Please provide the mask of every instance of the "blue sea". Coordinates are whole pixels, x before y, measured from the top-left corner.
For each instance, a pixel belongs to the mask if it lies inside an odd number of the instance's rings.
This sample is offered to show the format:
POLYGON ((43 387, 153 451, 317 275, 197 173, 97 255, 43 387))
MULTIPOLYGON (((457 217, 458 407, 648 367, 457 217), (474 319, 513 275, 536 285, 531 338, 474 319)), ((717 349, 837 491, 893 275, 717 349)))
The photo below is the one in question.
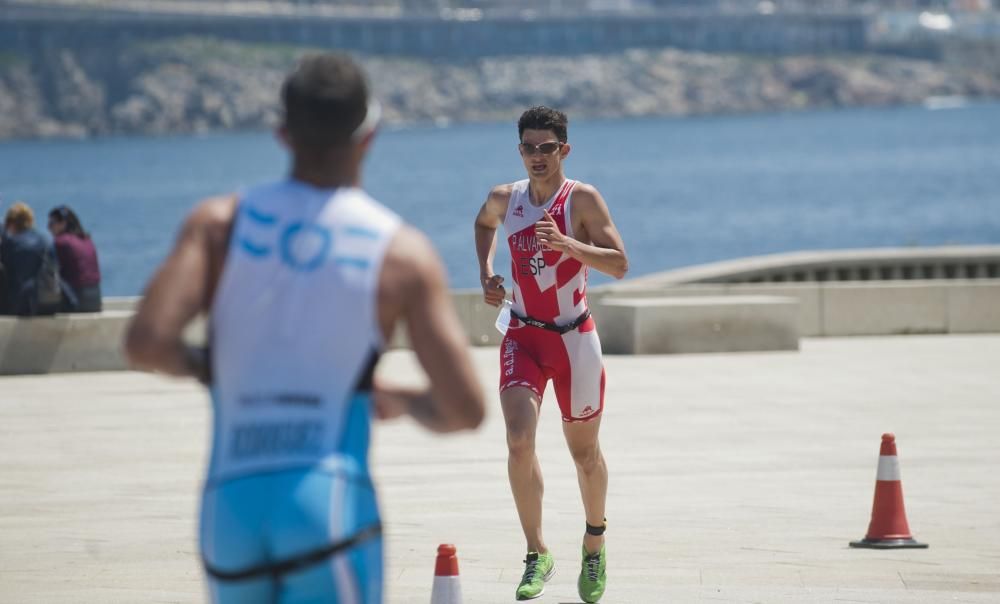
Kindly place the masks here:
MULTIPOLYGON (((603 194, 626 244, 633 276, 712 261, 787 251, 868 247, 1000 243, 1000 104, 975 104, 947 109, 911 107, 709 117, 571 121, 567 176, 594 184, 603 194)), ((82 141, 29 141, 0 143, 0 213, 18 199, 31 204, 42 224, 50 207, 65 203, 75 208, 98 245, 106 295, 138 295, 170 247, 183 217, 199 199, 285 176, 288 157, 270 132, 160 137, 121 137, 82 141)), ((479 287, 472 222, 491 185, 523 178, 514 123, 487 123, 437 127, 384 128, 365 167, 365 186, 373 195, 431 236, 448 268, 453 288, 479 287)), ((510 258, 501 250, 495 267, 505 273, 510 258)), ((592 271, 592 284, 611 280, 592 271)))

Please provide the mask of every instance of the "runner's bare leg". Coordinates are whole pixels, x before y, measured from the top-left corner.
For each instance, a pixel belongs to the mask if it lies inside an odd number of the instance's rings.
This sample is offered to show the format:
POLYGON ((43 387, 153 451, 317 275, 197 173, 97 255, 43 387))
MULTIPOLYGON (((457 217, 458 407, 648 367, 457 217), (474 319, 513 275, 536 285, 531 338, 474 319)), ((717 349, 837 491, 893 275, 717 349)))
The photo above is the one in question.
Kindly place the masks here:
POLYGON ((527 544, 527 551, 548 552, 542 537, 542 502, 544 488, 540 465, 535 450, 535 439, 538 420, 540 401, 537 395, 528 388, 516 386, 507 389, 501 393, 501 403, 506 424, 508 451, 508 475, 513 496, 527 544))
MULTIPOLYGON (((601 417, 585 422, 563 422, 563 431, 577 470, 578 480, 586 516, 586 522, 593 526, 600 526, 604 524, 608 481, 608 470, 599 443, 598 436, 601 417)), ((599 551, 604 541, 604 535, 597 536, 584 533, 584 545, 590 554, 599 551)))

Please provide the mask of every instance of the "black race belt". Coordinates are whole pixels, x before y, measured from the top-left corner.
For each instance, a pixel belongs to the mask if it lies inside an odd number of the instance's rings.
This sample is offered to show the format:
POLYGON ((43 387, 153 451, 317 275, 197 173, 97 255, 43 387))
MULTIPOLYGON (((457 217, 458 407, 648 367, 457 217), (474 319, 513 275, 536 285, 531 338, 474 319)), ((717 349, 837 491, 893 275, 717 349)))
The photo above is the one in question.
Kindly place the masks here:
POLYGON ((581 315, 571 322, 565 325, 558 325, 539 320, 528 316, 522 316, 514 312, 511 313, 515 318, 524 323, 531 326, 563 334, 576 329, 581 325, 592 315, 588 308, 581 315))
POLYGON ((374 524, 359 531, 348 538, 288 559, 258 565, 235 571, 228 571, 219 569, 203 559, 204 568, 209 575, 216 579, 224 581, 238 581, 265 576, 269 576, 276 579, 283 575, 305 568, 323 561, 343 551, 356 546, 368 540, 381 535, 381 524, 374 524))

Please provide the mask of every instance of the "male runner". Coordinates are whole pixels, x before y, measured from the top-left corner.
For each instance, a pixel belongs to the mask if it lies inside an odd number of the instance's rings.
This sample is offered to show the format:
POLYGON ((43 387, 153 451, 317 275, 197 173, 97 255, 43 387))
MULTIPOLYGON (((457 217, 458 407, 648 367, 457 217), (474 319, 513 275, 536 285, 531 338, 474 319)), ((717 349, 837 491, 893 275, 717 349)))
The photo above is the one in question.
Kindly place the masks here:
POLYGON ((359 189, 362 162, 372 142, 379 112, 360 69, 344 55, 323 54, 306 56, 282 86, 284 118, 278 133, 292 154, 291 177, 227 198, 208 199, 188 216, 174 248, 153 279, 127 332, 126 353, 135 367, 180 376, 196 376, 210 386, 215 411, 212 453, 202 499, 201 550, 213 601, 220 603, 381 603, 382 599, 382 550, 378 509, 367 463, 370 416, 393 417, 406 413, 431 430, 445 432, 477 427, 483 419, 484 401, 447 288, 442 263, 427 239, 359 189), (392 386, 372 377, 379 352, 399 319, 405 319, 410 342, 431 383, 427 391, 392 386), (199 351, 184 345, 181 332, 199 312, 210 313, 210 349, 199 351))
POLYGON ((495 306, 502 304, 506 295, 502 277, 492 271, 497 229, 503 223, 512 257, 512 321, 501 345, 500 397, 507 430, 509 481, 527 544, 526 569, 515 596, 521 600, 540 596, 555 567, 542 535, 542 477, 535 451, 535 437, 541 401, 548 379, 552 379, 562 417, 565 438, 575 462, 586 516, 581 574, 577 583, 581 599, 594 603, 604 594, 606 557, 604 543, 607 470, 598 440, 605 381, 599 338, 585 298, 588 266, 621 279, 629 269, 624 245, 600 193, 592 186, 565 178, 562 165, 570 152, 565 114, 546 107, 533 107, 522 114, 518 123, 520 153, 529 179, 493 187, 475 222, 475 236, 485 302, 495 306))

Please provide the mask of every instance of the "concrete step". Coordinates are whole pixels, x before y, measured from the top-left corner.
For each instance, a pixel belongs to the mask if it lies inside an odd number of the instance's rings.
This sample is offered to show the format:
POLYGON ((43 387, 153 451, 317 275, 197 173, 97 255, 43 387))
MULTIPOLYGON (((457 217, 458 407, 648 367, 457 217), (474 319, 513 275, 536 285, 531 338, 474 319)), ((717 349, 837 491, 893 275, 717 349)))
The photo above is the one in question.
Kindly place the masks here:
POLYGON ((608 354, 645 354, 796 350, 799 346, 798 317, 798 300, 779 296, 729 296, 683 297, 604 298, 595 309, 604 352, 608 354))

